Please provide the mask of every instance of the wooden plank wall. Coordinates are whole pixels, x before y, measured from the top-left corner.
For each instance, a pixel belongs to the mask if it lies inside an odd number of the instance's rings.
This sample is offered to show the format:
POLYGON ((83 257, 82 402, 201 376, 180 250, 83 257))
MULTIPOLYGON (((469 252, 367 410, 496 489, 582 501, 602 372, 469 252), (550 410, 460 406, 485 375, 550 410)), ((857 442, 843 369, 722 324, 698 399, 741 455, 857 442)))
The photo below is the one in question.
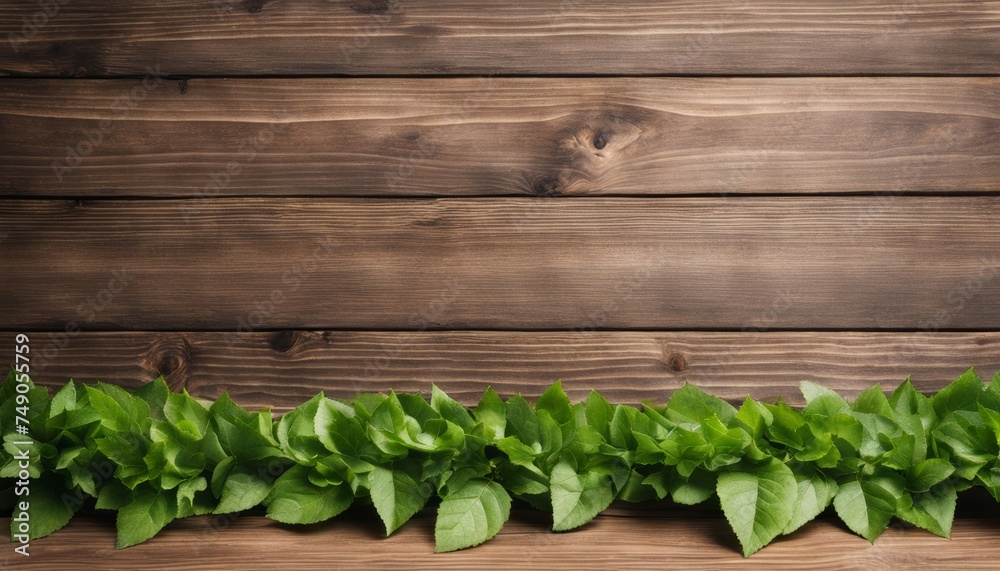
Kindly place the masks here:
MULTIPOLYGON (((433 381, 469 404, 488 386, 533 397, 560 378, 575 399, 594 387, 618 402, 661 401, 687 380, 735 402, 745 395, 796 400, 799 380, 817 380, 852 396, 875 381, 889 389, 911 374, 918 388, 932 392, 974 364, 985 375, 1000 369, 1000 2, 993 1, 483 0, 62 0, 0 3, 0 347, 12 347, 17 332, 31 333, 37 381, 48 386, 101 379, 132 387, 163 373, 171 385, 210 399, 227 390, 242 404, 285 411, 320 390, 342 397, 360 390, 428 391, 433 381)), ((518 523, 484 560, 457 555, 446 564, 462 567, 501 562, 541 540, 518 523)), ((893 539, 882 552, 842 560, 838 546, 822 561, 832 567, 892 560, 915 566, 916 546, 893 539)), ((577 566, 594 563, 593 540, 579 535, 549 562, 577 566)), ((723 540, 723 550, 677 555, 694 567, 723 567, 736 555, 723 540)), ((640 542, 645 524, 611 514, 594 524, 640 542)), ((262 520, 248 516, 228 540, 255 542, 262 520)), ((755 560, 787 565, 794 540, 755 560)), ((82 522, 72 529, 81 542, 108 530, 82 522)), ((808 541, 835 542, 828 528, 812 527, 808 541)), ((943 563, 956 551, 925 549, 943 563)), ((289 549, 301 550, 300 536, 287 536, 289 549)))

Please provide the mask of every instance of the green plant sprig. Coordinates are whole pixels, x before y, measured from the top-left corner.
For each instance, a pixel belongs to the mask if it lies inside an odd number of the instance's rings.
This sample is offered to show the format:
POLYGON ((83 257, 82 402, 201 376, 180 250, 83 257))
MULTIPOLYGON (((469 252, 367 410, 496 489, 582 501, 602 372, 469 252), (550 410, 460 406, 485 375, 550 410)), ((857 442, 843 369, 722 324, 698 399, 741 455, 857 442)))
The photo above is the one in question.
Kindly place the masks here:
POLYGON ((554 532, 583 526, 617 500, 638 502, 670 499, 681 504, 698 504, 716 496, 747 557, 780 535, 792 533, 831 505, 850 530, 873 542, 895 517, 947 538, 950 534, 958 492, 980 485, 1000 502, 1000 372, 987 384, 971 369, 931 398, 919 393, 908 379, 889 396, 874 385, 851 403, 832 391, 807 381, 800 385, 807 404, 801 409, 747 399, 737 408, 688 384, 673 393, 666 406, 612 405, 595 391, 584 401, 573 405, 557 382, 532 405, 519 395, 504 400, 489 388, 477 406, 469 410, 434 386, 429 399, 413 394, 359 394, 350 402, 318 395, 275 421, 268 410, 248 412, 224 394, 213 403, 170 391, 161 377, 131 392, 110 384, 80 385, 71 381, 51 397, 43 387, 17 392, 13 371, 0 390, 0 423, 4 436, 0 470, 3 506, 19 513, 15 483, 23 468, 15 457, 29 449, 31 539, 41 538, 65 526, 79 508, 95 497, 95 508, 117 510, 118 549, 147 541, 172 520, 192 515, 233 513, 264 505, 269 518, 289 524, 311 524, 331 519, 356 502, 372 503, 390 535, 436 496, 440 499, 435 530, 437 552, 453 551, 480 544, 496 535, 508 518, 514 498, 552 514, 554 532), (28 414, 29 435, 16 433, 15 416, 28 414))

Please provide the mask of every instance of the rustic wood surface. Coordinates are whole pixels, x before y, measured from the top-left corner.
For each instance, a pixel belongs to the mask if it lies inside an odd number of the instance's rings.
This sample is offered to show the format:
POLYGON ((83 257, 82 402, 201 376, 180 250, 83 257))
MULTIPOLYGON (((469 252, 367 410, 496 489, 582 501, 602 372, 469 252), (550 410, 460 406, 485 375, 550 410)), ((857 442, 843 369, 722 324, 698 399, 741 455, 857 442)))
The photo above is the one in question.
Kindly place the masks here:
POLYGON ((349 329, 707 329, 997 329, 1000 325, 999 197, 946 198, 885 196, 824 198, 544 199, 219 199, 135 201, 11 200, 0 202, 0 224, 7 236, 0 245, 7 267, 0 275, 5 329, 62 330, 70 319, 83 329, 176 330, 349 329))
MULTIPOLYGON (((489 385, 504 396, 520 393, 529 399, 537 397, 552 383, 560 379, 571 399, 582 400, 595 388, 613 402, 635 404, 647 399, 662 403, 686 381, 734 403, 749 395, 770 401, 780 396, 793 405, 805 404, 797 391, 800 380, 823 383, 850 398, 877 382, 889 392, 910 374, 917 389, 933 394, 972 365, 987 379, 1000 369, 1000 333, 712 332, 403 332, 283 331, 235 335, 226 333, 85 332, 72 335, 36 333, 30 336, 35 356, 31 375, 36 382, 56 390, 71 378, 81 382, 105 381, 132 389, 163 374, 173 390, 186 389, 197 397, 215 399, 226 390, 235 401, 249 408, 272 407, 277 414, 301 404, 321 390, 331 397, 351 397, 355 392, 395 390, 428 393, 433 382, 464 404, 474 405, 489 385)), ((14 333, 0 333, 0 347, 14 346, 14 333)))
MULTIPOLYGON (((744 560, 737 541, 723 518, 699 515, 695 509, 637 514, 630 509, 613 508, 579 530, 556 534, 549 531, 551 523, 541 512, 517 511, 494 539, 476 548, 447 554, 433 554, 433 512, 423 512, 387 538, 374 510, 353 509, 347 514, 316 526, 282 526, 259 515, 242 515, 233 520, 203 516, 176 521, 148 542, 118 552, 114 548, 114 519, 98 517, 77 517, 56 536, 32 542, 29 559, 10 553, 3 556, 16 568, 56 571, 96 568, 107 570, 205 570, 259 568, 329 569, 596 569, 646 568, 727 569, 810 569, 827 570, 856 569, 885 570, 912 569, 995 569, 1000 553, 1000 519, 956 519, 951 541, 918 529, 892 526, 872 545, 832 519, 820 518, 744 560)), ((9 519, 0 519, 0 525, 8 526, 9 519)))
POLYGON ((28 196, 165 196, 196 197, 262 195, 431 196, 594 194, 663 195, 706 193, 1000 192, 1000 78, 787 78, 765 79, 702 78, 520 79, 449 79, 196 79, 143 84, 142 80, 7 80, 0 84, 0 194, 28 196), (139 88, 134 110, 122 107, 121 98, 139 88))
POLYGON ((531 74, 964 74, 1000 72, 1000 4, 994 1, 943 0, 923 2, 875 0, 812 0, 805 2, 726 0, 664 2, 657 0, 493 0, 425 0, 417 3, 398 0, 198 0, 77 0, 59 3, 58 13, 42 19, 38 2, 5 2, 0 9, 0 36, 6 39, 0 53, 0 74, 71 76, 142 75, 148 66, 179 75, 366 74, 471 74, 504 73, 531 74), (35 17, 37 26, 23 24, 35 17))

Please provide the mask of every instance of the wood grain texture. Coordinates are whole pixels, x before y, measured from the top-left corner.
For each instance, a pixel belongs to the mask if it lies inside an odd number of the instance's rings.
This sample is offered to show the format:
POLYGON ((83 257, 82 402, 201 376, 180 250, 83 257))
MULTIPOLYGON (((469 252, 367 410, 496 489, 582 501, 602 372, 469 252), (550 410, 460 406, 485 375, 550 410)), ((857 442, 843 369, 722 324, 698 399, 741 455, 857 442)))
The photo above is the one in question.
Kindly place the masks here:
POLYGON ((535 199, 244 199, 128 201, 7 200, 0 202, 0 226, 8 236, 0 242, 2 306, 5 329, 62 330, 70 319, 85 330, 448 329, 842 329, 997 329, 1000 325, 999 197, 882 197, 821 198, 535 199))
POLYGON ((0 72, 8 74, 93 76, 140 75, 150 66, 178 75, 363 74, 474 74, 497 73, 540 74, 941 74, 1000 73, 1000 4, 994 1, 943 0, 923 2, 851 0, 813 0, 806 2, 727 0, 662 2, 657 0, 482 1, 318 0, 167 0, 77 0, 59 5, 58 13, 46 18, 36 2, 5 2, 0 10, 0 37, 6 39, 0 53, 0 72), (24 24, 35 17, 39 27, 24 24))
MULTIPOLYGON (((876 382, 889 392, 910 374, 917 389, 934 393, 972 366, 987 379, 1000 369, 1000 333, 710 332, 402 332, 282 331, 233 335, 222 333, 84 332, 73 335, 48 333, 31 334, 33 381, 56 390, 71 378, 81 382, 105 381, 132 389, 163 374, 173 390, 185 389, 197 397, 215 399, 226 391, 239 404, 251 408, 271 407, 275 412, 286 412, 323 390, 330 397, 350 398, 355 392, 402 391, 428 394, 433 383, 464 404, 474 405, 490 385, 504 397, 519 393, 532 400, 558 379, 574 401, 585 399, 593 388, 615 403, 637 404, 646 399, 662 403, 686 381, 734 403, 748 395, 773 402, 779 395, 795 406, 804 404, 797 387, 802 379, 822 383, 851 398, 876 382)), ((0 333, 0 347, 14 347, 14 333, 0 333)))
MULTIPOLYGON (((14 554, 11 548, 4 557, 18 568, 57 571, 96 568, 108 570, 204 570, 256 568, 335 569, 598 569, 617 568, 750 569, 801 569, 807 560, 809 569, 826 570, 857 569, 995 569, 1000 552, 1000 519, 956 519, 950 541, 917 529, 892 526, 872 545, 829 518, 818 519, 744 560, 736 539, 723 518, 698 516, 696 510, 651 512, 642 517, 615 507, 580 529, 565 533, 550 532, 551 520, 539 512, 518 510, 495 538, 476 548, 447 554, 433 554, 433 512, 422 512, 387 539, 374 510, 355 509, 331 521, 311 526, 283 526, 258 515, 218 516, 199 516, 176 521, 148 542, 117 552, 114 548, 114 518, 78 517, 53 536, 32 542, 30 559, 14 554)), ((10 525, 5 517, 0 524, 10 525)))
POLYGON ((455 79, 346 79, 240 80, 206 79, 147 81, 134 80, 7 80, 0 85, 0 194, 31 196, 151 196, 208 197, 229 195, 432 196, 594 194, 671 195, 696 193, 991 192, 1000 189, 1000 78, 568 79, 455 79))

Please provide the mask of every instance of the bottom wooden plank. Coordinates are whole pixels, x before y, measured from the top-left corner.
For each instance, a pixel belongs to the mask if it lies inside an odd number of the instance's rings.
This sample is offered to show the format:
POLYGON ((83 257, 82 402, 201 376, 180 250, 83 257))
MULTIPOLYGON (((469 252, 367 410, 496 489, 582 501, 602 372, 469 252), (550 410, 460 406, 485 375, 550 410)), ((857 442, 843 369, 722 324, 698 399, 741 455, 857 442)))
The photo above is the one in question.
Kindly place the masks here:
POLYGON ((822 518, 781 539, 746 560, 740 554, 736 540, 723 519, 690 510, 668 514, 652 512, 643 515, 612 509, 577 531, 556 534, 549 531, 545 514, 517 510, 496 538, 479 547, 449 554, 433 554, 433 512, 424 512, 387 539, 375 514, 359 513, 357 509, 329 522, 305 527, 282 526, 259 515, 242 515, 232 519, 203 516, 176 521, 149 542, 121 551, 114 550, 114 518, 80 516, 54 535, 31 543, 29 558, 13 554, 14 544, 6 547, 0 566, 21 569, 54 571, 88 569, 116 570, 319 569, 573 569, 650 568, 709 569, 932 569, 996 569, 1000 556, 1000 519, 956 519, 951 541, 917 529, 891 526, 873 545, 851 533, 834 519, 822 518))
MULTIPOLYGON (((84 382, 101 380, 132 388, 163 374, 175 391, 183 387, 196 396, 214 399, 226 391, 240 404, 250 407, 272 406, 276 412, 284 412, 324 390, 328 396, 347 397, 358 391, 396 390, 428 393, 433 382, 464 404, 474 404, 489 385, 505 396, 520 392, 527 398, 534 398, 560 378, 571 398, 579 401, 595 388, 614 402, 634 404, 646 399, 662 402, 686 380, 729 401, 740 401, 749 393, 760 400, 784 397, 792 404, 803 404, 797 386, 802 379, 822 383, 850 397, 878 382, 889 391, 910 374, 917 389, 933 393, 974 365, 984 377, 1000 369, 1000 333, 782 332, 755 330, 740 332, 620 332, 598 331, 542 332, 497 332, 475 331, 431 332, 286 331, 245 333, 123 332, 31 333, 32 377, 41 384, 56 388, 71 378, 84 382)), ((13 357, 14 333, 0 333, 0 348, 10 348, 0 358, 13 357)))

